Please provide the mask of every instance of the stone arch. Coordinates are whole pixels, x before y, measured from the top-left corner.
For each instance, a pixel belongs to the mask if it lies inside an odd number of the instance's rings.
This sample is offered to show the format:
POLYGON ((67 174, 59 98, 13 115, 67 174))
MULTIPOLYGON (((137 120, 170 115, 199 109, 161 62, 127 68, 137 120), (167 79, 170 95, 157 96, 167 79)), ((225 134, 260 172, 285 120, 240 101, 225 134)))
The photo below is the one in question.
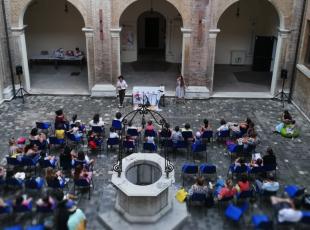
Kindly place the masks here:
MULTIPOLYGON (((16 1, 12 1, 12 12, 17 12, 14 14, 12 14, 12 25, 17 27, 21 27, 24 26, 24 16, 29 6, 34 0, 14 0, 16 1)), ((84 21, 85 26, 86 28, 88 24, 89 26, 89 18, 87 15, 87 10, 83 2, 83 0, 67 0, 71 5, 75 7, 80 14, 84 21)))
MULTIPOLYGON (((214 17, 214 28, 217 28, 218 23, 221 17, 226 11, 226 10, 234 4, 238 2, 240 0, 224 0, 224 7, 222 7, 219 9, 214 17)), ((279 28, 285 28, 286 24, 284 16, 284 12, 280 8, 276 1, 269 0, 268 2, 272 5, 277 13, 278 18, 279 22, 279 28)), ((264 0, 266 1, 268 0, 264 0)))
MULTIPOLYGON (((190 25, 190 17, 187 15, 190 10, 186 11, 186 6, 183 5, 182 1, 178 0, 163 0, 169 3, 176 8, 176 9, 180 15, 180 16, 182 20, 184 28, 185 27, 190 25)), ((114 25, 115 27, 119 26, 121 17, 128 8, 129 7, 136 2, 140 0, 129 0, 124 3, 122 2, 124 4, 119 5, 117 12, 115 12, 114 17, 114 25)), ((190 1, 185 0, 188 2, 190 1)))

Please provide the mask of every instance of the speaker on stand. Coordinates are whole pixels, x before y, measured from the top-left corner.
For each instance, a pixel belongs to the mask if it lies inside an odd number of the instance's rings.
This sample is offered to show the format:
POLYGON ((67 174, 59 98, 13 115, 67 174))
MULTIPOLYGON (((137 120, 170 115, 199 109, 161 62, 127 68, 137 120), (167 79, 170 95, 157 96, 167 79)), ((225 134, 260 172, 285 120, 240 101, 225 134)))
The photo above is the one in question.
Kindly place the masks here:
POLYGON ((16 98, 22 98, 24 104, 25 100, 24 102, 24 95, 29 94, 23 87, 21 80, 21 75, 23 75, 23 69, 21 65, 17 65, 16 68, 16 75, 18 76, 19 86, 18 92, 17 90, 14 96, 14 100, 16 98))
POLYGON ((287 79, 288 71, 286 69, 282 69, 281 72, 282 86, 281 91, 277 94, 275 95, 274 99, 279 100, 282 102, 282 106, 284 109, 284 103, 285 99, 287 102, 289 99, 288 95, 284 92, 284 89, 285 83, 287 79))

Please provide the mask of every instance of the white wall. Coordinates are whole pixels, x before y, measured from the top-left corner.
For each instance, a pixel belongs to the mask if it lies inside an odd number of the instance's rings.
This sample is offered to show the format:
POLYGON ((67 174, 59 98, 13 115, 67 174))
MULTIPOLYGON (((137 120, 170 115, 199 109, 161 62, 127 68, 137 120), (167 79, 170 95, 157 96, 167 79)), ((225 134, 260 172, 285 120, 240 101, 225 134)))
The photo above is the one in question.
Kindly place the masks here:
MULTIPOLYGON (((121 62, 132 62, 137 60, 137 46, 138 41, 137 36, 137 25, 138 17, 143 13, 150 10, 150 2, 148 1, 139 0, 131 5, 126 9, 121 17, 120 22, 120 27, 122 27, 121 38, 121 62), (132 39, 133 42, 127 42, 132 39)), ((181 63, 182 41, 182 32, 181 34, 182 21, 175 7, 166 1, 164 0, 159 0, 157 1, 153 1, 153 10, 163 15, 166 19, 166 61, 176 63, 181 63)))
POLYGON ((234 50, 246 51, 246 57, 245 64, 251 65, 253 61, 253 56, 256 36, 273 36, 277 37, 277 28, 279 24, 277 13, 273 6, 266 0, 240 0, 240 6, 239 17, 236 16, 238 3, 234 4, 227 9, 221 17, 218 23, 218 27, 221 31, 218 35, 217 39, 216 50, 215 64, 231 64, 231 51, 234 50))
POLYGON ((26 38, 28 57, 40 54, 40 51, 47 50, 51 53, 54 50, 58 48, 63 48, 66 50, 73 50, 78 47, 85 52, 86 50, 86 43, 85 34, 81 31, 84 26, 84 22, 82 17, 75 7, 68 3, 68 12, 64 12, 65 0, 38 0, 31 4, 25 13, 24 24, 27 25, 26 32, 26 38))

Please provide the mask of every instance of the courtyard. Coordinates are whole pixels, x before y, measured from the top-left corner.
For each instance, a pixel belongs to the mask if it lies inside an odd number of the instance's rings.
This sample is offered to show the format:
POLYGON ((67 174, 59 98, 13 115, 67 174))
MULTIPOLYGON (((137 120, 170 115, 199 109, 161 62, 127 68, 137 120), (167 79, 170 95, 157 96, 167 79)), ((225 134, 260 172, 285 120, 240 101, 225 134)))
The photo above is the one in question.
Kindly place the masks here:
MULTIPOLYGON (((190 123, 192 128, 195 132, 202 126, 203 119, 208 118, 214 131, 219 127, 220 118, 224 118, 227 121, 238 122, 250 117, 255 125, 260 141, 255 151, 265 154, 267 147, 272 147, 276 155, 278 167, 277 178, 280 183, 280 190, 277 194, 282 194, 285 185, 295 184, 309 188, 310 180, 309 173, 310 151, 310 124, 292 104, 285 104, 285 109, 289 110, 301 131, 300 137, 293 139, 286 139, 272 132, 274 126, 280 121, 283 110, 281 102, 261 99, 220 99, 198 100, 188 100, 183 104, 176 104, 174 99, 168 98, 166 102, 166 107, 161 107, 161 114, 170 123, 172 128, 178 124, 182 128, 186 122, 190 123)), ((6 166, 5 156, 8 152, 8 140, 12 137, 18 138, 22 136, 27 138, 36 121, 50 121, 54 123, 55 111, 61 108, 69 120, 73 114, 78 114, 78 119, 87 124, 92 118, 95 113, 99 113, 107 124, 105 129, 107 133, 116 112, 127 113, 132 109, 130 102, 132 98, 126 98, 125 106, 119 110, 117 106, 117 99, 93 98, 86 96, 45 96, 26 96, 24 105, 20 98, 0 105, 0 141, 1 165, 6 166)), ((87 218, 87 229, 106 229, 98 220, 98 213, 104 213, 114 208, 116 191, 111 182, 112 165, 117 161, 117 151, 107 151, 106 146, 103 151, 88 156, 95 160, 93 181, 95 185, 89 201, 86 194, 78 198, 78 207, 83 210, 87 218)), ((179 229, 251 229, 251 215, 256 214, 266 214, 274 219, 274 213, 270 203, 257 199, 250 203, 250 207, 243 217, 244 221, 240 225, 234 224, 226 219, 224 213, 225 207, 216 207, 208 208, 196 206, 190 208, 187 220, 181 225, 179 229)), ((212 142, 207 145, 208 162, 217 165, 217 175, 226 178, 230 162, 226 147, 222 144, 216 142, 212 142)), ((175 167, 175 188, 182 187, 181 170, 182 166, 185 162, 204 163, 206 158, 202 155, 196 156, 194 161, 191 155, 188 160, 186 153, 181 151, 169 157, 175 167)), ((16 220, 20 221, 20 224, 27 225, 36 221, 34 215, 30 217, 4 218, 1 222, 0 227, 16 224, 16 220)), ((3 199, 14 198, 18 191, 0 189, 3 199)), ((185 188, 188 189, 195 181, 185 180, 185 188)), ((41 194, 25 191, 36 200, 41 194)), ((53 149, 52 154, 59 156, 60 149, 53 149)), ((69 184, 69 192, 73 191, 72 180, 69 184)), ((306 226, 298 225, 302 229, 306 229, 306 226)))

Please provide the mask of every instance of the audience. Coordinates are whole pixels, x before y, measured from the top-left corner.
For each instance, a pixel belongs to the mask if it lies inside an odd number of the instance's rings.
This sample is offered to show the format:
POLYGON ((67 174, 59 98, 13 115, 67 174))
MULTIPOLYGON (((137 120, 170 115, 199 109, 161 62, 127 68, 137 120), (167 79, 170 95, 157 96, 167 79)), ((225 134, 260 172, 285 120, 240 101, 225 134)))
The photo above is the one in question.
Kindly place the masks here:
POLYGON ((276 156, 275 156, 273 151, 271 147, 269 147, 268 146, 266 155, 263 156, 263 164, 265 165, 269 165, 273 166, 276 165, 276 156))
POLYGON ((264 191, 269 192, 277 192, 279 189, 279 182, 275 181, 275 178, 272 176, 270 176, 265 179, 256 179, 255 181, 256 187, 258 191, 258 192, 263 193, 264 191))
POLYGON ((203 177, 199 177, 196 179, 196 183, 192 185, 189 191, 189 196, 191 196, 195 193, 202 193, 206 195, 207 196, 209 191, 208 187, 204 185, 204 179, 203 177))
POLYGON ((110 127, 110 131, 109 138, 119 138, 119 136, 115 129, 112 127, 110 127))
POLYGON ((212 129, 210 125, 208 120, 206 119, 204 119, 203 122, 204 124, 200 129, 201 134, 206 131, 211 131, 212 129))
POLYGON ((302 211, 296 209, 300 208, 299 202, 297 200, 293 200, 286 198, 282 198, 273 196, 269 199, 271 199, 271 202, 277 214, 277 218, 279 223, 288 222, 292 223, 293 222, 298 222, 302 219, 303 213, 302 215, 302 211))
POLYGON ((99 114, 95 114, 93 118, 94 119, 89 122, 90 127, 99 127, 97 126, 101 127, 104 127, 105 123, 104 122, 100 116, 99 114))
POLYGON ((238 192, 238 193, 246 191, 249 191, 250 187, 250 184, 247 174, 242 174, 240 180, 239 179, 235 187, 238 192))
POLYGON ((181 132, 179 126, 175 126, 174 131, 172 133, 172 142, 175 144, 179 141, 183 140, 183 137, 181 132))

